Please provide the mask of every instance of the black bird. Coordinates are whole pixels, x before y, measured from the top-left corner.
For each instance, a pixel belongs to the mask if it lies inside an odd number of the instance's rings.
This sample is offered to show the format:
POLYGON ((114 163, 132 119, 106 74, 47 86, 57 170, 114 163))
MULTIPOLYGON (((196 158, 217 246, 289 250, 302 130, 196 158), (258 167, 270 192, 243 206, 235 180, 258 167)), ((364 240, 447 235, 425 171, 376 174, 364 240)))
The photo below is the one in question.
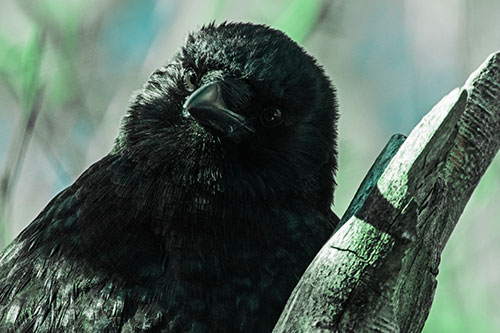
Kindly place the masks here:
POLYGON ((265 26, 246 23, 208 24, 188 36, 186 43, 170 63, 154 72, 141 90, 136 93, 122 122, 120 133, 111 152, 86 170, 74 183, 56 196, 24 231, 0 255, 0 332, 270 332, 299 278, 314 256, 329 237, 338 221, 331 208, 335 183, 334 174, 337 166, 336 125, 338 115, 334 88, 316 61, 282 32, 265 26))

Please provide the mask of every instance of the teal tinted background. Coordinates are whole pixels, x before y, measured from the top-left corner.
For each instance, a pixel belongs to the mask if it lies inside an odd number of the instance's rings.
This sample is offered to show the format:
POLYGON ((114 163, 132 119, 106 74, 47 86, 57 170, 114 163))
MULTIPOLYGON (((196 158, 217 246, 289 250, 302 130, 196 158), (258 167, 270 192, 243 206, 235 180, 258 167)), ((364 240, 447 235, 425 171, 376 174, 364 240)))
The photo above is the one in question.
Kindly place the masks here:
MULTIPOLYGON (((275 1, 173 0, 71 0, 2 0, 0 7, 0 183, 0 247, 11 240, 33 219, 54 195, 73 182, 80 173, 110 150, 132 91, 140 87, 154 69, 167 61, 183 42, 187 32, 213 20, 251 21, 270 24, 287 32, 319 60, 337 87, 341 114, 339 126, 340 142, 340 165, 334 211, 342 215, 370 165, 393 132, 408 134, 418 121, 442 96, 463 83, 468 75, 492 52, 500 49, 500 2, 496 0, 404 0, 354 0, 350 1, 284 0, 275 1)), ((500 332, 500 209, 497 202, 500 197, 500 162, 497 157, 477 188, 443 254, 436 299, 424 332, 500 332)))

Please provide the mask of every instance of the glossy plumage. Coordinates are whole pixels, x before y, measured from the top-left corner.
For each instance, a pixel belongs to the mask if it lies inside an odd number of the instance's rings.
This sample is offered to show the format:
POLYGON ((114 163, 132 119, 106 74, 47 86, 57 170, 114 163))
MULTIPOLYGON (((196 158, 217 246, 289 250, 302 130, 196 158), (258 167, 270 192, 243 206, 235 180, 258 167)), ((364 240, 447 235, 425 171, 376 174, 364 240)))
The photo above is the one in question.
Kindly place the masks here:
POLYGON ((57 332, 262 332, 271 331, 292 289, 311 260, 330 235, 338 220, 331 210, 334 187, 334 172, 337 166, 336 129, 337 111, 333 87, 317 63, 283 33, 261 25, 234 23, 210 24, 190 35, 182 49, 169 64, 157 70, 133 98, 112 151, 85 171, 72 185, 57 195, 35 219, 0 255, 0 331, 57 332), (262 115, 265 109, 273 112, 262 115))

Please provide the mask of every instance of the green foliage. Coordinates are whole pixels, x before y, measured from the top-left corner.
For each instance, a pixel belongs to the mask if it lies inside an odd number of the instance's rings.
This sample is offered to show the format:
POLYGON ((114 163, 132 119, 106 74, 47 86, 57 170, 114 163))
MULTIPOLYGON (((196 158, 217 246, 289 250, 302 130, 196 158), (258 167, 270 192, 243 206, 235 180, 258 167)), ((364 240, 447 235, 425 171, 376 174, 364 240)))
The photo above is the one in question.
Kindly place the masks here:
POLYGON ((41 85, 40 69, 43 55, 44 33, 40 33, 36 28, 32 33, 31 37, 24 49, 23 55, 21 59, 22 70, 21 75, 21 98, 23 105, 23 109, 26 114, 30 112, 41 85))
POLYGON ((302 43, 312 29, 320 16, 322 1, 318 0, 293 0, 290 4, 282 13, 272 25, 272 26, 285 32, 293 39, 299 43, 302 43))
POLYGON ((15 97, 19 99, 22 104, 22 108, 25 113, 29 112, 31 108, 38 90, 41 84, 40 79, 40 69, 43 53, 43 33, 38 32, 38 29, 34 28, 26 45, 17 45, 11 42, 3 36, 0 35, 0 75, 2 79, 10 88, 11 92, 15 94, 15 97))
POLYGON ((79 88, 74 76, 78 71, 77 67, 79 55, 78 52, 82 45, 81 27, 83 14, 92 1, 88 2, 84 1, 71 1, 55 0, 47 1, 48 0, 37 3, 36 10, 40 18, 38 24, 47 28, 52 40, 56 42, 56 51, 51 60, 55 62, 57 70, 51 73, 50 83, 48 93, 48 102, 52 104, 50 109, 54 110, 58 110, 60 106, 72 99, 79 93, 79 88))
MULTIPOLYGON (((255 7, 264 11, 270 16, 262 17, 257 17, 259 22, 263 18, 263 22, 277 29, 284 31, 287 35, 300 44, 304 41, 317 22, 321 14, 323 1, 319 0, 292 0, 290 1, 273 3, 264 1, 255 1, 255 7), (271 15, 268 13, 276 13, 279 15, 271 15), (277 17, 276 19, 270 19, 270 17, 277 17)), ((225 0, 212 0, 213 13, 205 14, 204 20, 209 21, 215 18, 222 20, 224 9, 232 3, 225 0)))
POLYGON ((22 64, 19 60, 22 56, 22 49, 20 46, 12 44, 5 36, 0 35, 0 76, 4 81, 9 83, 14 81, 19 73, 22 73, 22 64))

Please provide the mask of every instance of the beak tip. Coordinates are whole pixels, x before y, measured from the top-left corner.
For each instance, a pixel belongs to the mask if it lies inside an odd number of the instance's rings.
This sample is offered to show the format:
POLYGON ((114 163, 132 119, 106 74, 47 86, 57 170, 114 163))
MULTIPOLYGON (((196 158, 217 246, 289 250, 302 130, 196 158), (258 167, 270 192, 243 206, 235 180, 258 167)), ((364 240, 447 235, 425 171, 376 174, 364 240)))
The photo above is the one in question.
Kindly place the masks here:
POLYGON ((183 108, 182 112, 181 113, 182 117, 185 119, 189 118, 190 117, 190 113, 188 108, 183 108))

